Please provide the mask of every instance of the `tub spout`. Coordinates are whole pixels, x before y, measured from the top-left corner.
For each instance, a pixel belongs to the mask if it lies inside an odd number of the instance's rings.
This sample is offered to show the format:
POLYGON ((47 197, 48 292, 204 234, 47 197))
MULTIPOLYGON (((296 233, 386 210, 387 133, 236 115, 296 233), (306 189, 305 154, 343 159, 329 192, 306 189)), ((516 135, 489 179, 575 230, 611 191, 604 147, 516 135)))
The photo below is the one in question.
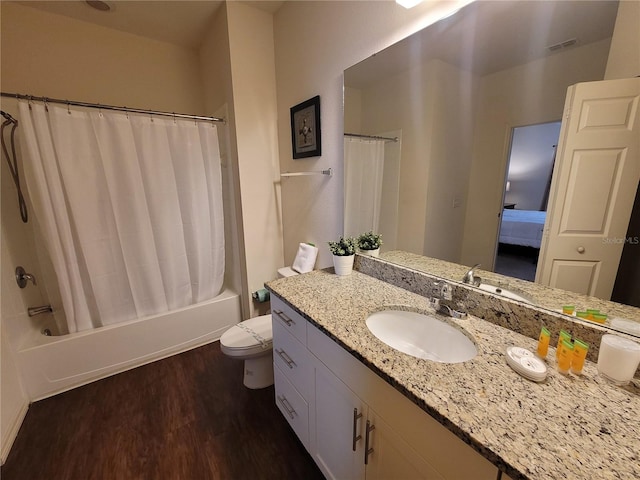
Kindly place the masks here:
POLYGON ((32 317, 40 314, 47 313, 52 313, 53 311, 51 306, 49 305, 42 305, 44 306, 33 307, 29 307, 28 309, 28 313, 29 317, 32 317))

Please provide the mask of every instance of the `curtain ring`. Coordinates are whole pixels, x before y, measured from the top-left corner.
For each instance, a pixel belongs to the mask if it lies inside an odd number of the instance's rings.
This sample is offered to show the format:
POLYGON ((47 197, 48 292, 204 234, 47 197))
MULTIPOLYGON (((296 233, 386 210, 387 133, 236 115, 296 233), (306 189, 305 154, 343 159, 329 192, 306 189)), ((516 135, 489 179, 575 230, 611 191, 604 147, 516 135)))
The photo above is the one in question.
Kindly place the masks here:
POLYGON ((49 113, 47 112, 49 112, 47 101, 47 97, 43 98, 43 102, 45 110, 45 112, 49 113))
POLYGON ((173 114, 173 121, 175 126, 177 124, 176 120, 176 116, 174 111, 173 114))
POLYGON ((71 115, 70 108, 70 103, 71 102, 67 101, 67 111, 68 115, 71 115))

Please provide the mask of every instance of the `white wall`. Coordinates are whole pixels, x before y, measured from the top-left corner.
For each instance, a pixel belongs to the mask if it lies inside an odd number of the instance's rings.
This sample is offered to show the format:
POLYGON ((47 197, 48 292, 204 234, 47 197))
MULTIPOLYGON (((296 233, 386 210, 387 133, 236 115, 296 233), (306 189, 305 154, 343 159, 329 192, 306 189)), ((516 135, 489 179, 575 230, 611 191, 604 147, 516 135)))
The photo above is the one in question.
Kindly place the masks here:
POLYGON ((616 20, 616 22, 606 69, 605 80, 628 78, 640 76, 640 1, 636 0, 621 0, 619 4, 616 20))
POLYGON ((278 116, 278 133, 281 171, 315 171, 332 167, 335 173, 333 178, 314 176, 289 178, 282 181, 282 210, 284 230, 284 257, 287 263, 293 260, 299 241, 311 241, 319 247, 318 269, 333 264, 326 243, 341 235, 343 226, 343 70, 426 26, 465 2, 428 2, 408 10, 392 2, 362 1, 327 2, 319 1, 288 2, 275 14, 275 38, 278 116), (316 95, 321 96, 322 157, 299 160, 292 159, 289 114, 289 108, 316 95))
POLYGON ((505 203, 516 203, 515 209, 523 210, 545 210, 544 199, 549 189, 555 154, 555 147, 558 143, 561 123, 556 122, 514 128, 510 152, 507 178, 510 183, 510 191, 505 193, 505 203))

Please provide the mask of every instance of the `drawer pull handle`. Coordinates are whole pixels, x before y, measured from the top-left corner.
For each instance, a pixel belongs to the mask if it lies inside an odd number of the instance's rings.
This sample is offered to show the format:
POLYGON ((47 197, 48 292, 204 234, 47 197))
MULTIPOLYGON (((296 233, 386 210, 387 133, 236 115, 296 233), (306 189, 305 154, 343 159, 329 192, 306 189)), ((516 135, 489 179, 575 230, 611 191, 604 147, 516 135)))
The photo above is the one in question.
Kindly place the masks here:
POLYGON ((362 417, 362 413, 358 413, 357 408, 354 408, 353 413, 353 428, 352 445, 352 449, 355 453, 356 449, 356 445, 357 441, 361 440, 362 436, 360 434, 356 435, 357 433, 357 421, 362 417))
POLYGON ((277 310, 273 310, 273 314, 274 313, 279 317, 289 326, 296 323, 294 320, 287 316, 284 312, 277 310))
POLYGON ((297 365, 288 355, 283 349, 277 350, 279 349, 275 349, 276 352, 289 367, 291 369, 292 369, 297 366, 297 365))
POLYGON ((365 465, 368 465, 369 457, 369 455, 373 453, 374 449, 369 447, 370 441, 370 432, 374 430, 376 425, 372 425, 369 420, 367 420, 366 425, 365 451, 364 461, 365 465))
POLYGON ((295 410, 284 396, 277 396, 277 398, 280 403, 292 420, 293 419, 294 419, 297 414, 295 410))

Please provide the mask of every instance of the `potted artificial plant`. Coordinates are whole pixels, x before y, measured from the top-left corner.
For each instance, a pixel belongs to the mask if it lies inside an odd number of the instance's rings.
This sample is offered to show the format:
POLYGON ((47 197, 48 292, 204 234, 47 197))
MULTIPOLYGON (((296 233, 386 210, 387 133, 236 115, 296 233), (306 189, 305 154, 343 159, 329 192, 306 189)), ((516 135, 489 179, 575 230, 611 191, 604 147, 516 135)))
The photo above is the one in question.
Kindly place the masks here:
POLYGON ((329 248, 333 256, 333 260, 335 272, 338 275, 349 275, 352 271, 357 242, 355 238, 349 237, 341 237, 337 242, 328 242, 329 248))
POLYGON ((371 231, 369 231, 360 235, 357 240, 357 243, 360 253, 378 258, 379 254, 380 246, 382 245, 381 234, 375 234, 371 231))

